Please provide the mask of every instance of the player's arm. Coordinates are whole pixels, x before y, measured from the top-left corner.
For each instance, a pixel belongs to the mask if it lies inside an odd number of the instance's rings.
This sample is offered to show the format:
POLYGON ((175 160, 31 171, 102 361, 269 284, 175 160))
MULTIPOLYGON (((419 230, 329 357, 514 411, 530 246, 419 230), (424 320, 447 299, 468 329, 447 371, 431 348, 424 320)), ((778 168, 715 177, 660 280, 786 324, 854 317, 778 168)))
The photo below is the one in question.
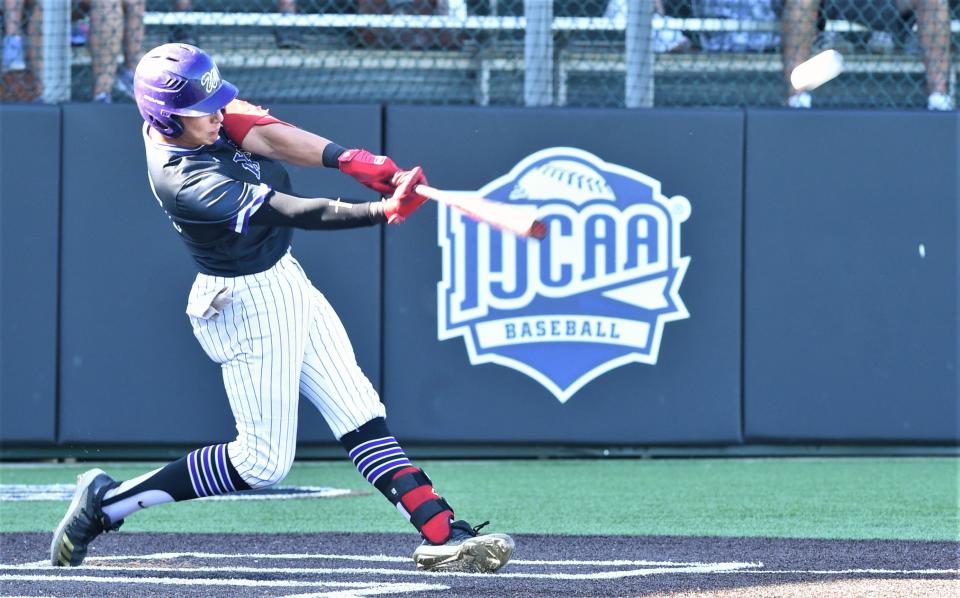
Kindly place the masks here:
POLYGON ((322 166, 323 151, 331 142, 320 136, 298 128, 269 114, 268 110, 241 100, 234 100, 224 108, 223 126, 228 136, 244 150, 276 160, 281 160, 304 166, 322 166))
POLYGON ((384 214, 384 202, 358 202, 324 198, 303 198, 279 192, 273 192, 265 202, 250 219, 250 226, 282 226, 312 230, 352 228, 374 225, 386 222, 387 218, 384 214))
POLYGON ((302 198, 275 191, 268 185, 242 182, 220 174, 207 172, 192 176, 185 181, 172 204, 176 206, 175 221, 180 223, 203 224, 223 226, 242 236, 255 226, 282 226, 309 229, 329 229, 363 227, 386 222, 388 218, 386 211, 388 202, 370 202, 356 203, 324 198, 302 198))
POLYGON ((297 165, 336 168, 352 177, 362 184, 384 195, 393 195, 398 188, 394 178, 402 171, 389 157, 375 155, 364 149, 346 149, 323 137, 284 122, 269 114, 267 110, 240 100, 233 100, 224 110, 223 126, 229 137, 246 151, 273 159, 286 161, 297 165))
POLYGON ((425 180, 419 167, 409 171, 402 171, 396 178, 397 190, 391 197, 383 201, 365 202, 356 202, 325 198, 303 198, 279 192, 273 191, 251 216, 248 223, 252 226, 284 226, 314 230, 351 228, 374 225, 386 222, 400 223, 428 199, 413 192, 414 187, 425 180))
POLYGON ((327 148, 337 147, 325 138, 310 132, 281 122, 254 126, 246 136, 241 146, 244 150, 276 160, 280 160, 301 166, 320 167, 325 165, 323 158, 324 152, 327 148))

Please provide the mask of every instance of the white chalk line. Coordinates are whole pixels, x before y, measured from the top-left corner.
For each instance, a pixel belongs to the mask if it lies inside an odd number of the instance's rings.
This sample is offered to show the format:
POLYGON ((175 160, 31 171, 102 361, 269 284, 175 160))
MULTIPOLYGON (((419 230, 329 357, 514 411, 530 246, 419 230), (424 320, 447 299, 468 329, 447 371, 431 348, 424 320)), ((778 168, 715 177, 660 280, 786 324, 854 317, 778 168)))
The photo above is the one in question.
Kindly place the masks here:
MULTIPOLYGON (((349 489, 315 486, 276 486, 265 490, 205 497, 195 500, 210 501, 232 501, 310 499, 317 498, 335 498, 359 493, 349 489)), ((11 502, 69 501, 76 489, 76 484, 0 484, 0 501, 11 502)))
POLYGON ((374 588, 362 590, 348 591, 338 590, 334 592, 310 592, 306 594, 284 594, 282 598, 352 598, 355 596, 374 596, 382 594, 393 594, 400 593, 421 592, 426 590, 435 591, 449 590, 450 586, 427 586, 426 584, 410 583, 406 584, 398 583, 395 588, 386 589, 374 588))
POLYGON ((190 585, 218 586, 257 587, 326 587, 349 588, 351 595, 371 595, 370 592, 383 593, 391 593, 434 590, 446 590, 450 587, 439 584, 415 583, 387 583, 279 580, 215 578, 121 577, 104 577, 88 575, 43 575, 1 574, 0 579, 7 581, 24 581, 87 582, 123 584, 190 585))
MULTIPOLYGON (((219 553, 197 552, 161 552, 141 555, 118 555, 87 557, 85 563, 115 561, 144 560, 171 560, 181 558, 213 559, 217 560, 232 559, 295 560, 339 560, 369 562, 412 563, 411 557, 381 555, 358 555, 286 553, 219 553)), ((664 561, 634 560, 537 560, 512 559, 510 565, 549 566, 645 567, 691 567, 709 565, 713 563, 664 561)), ((35 561, 18 565, 24 568, 43 568, 49 561, 35 561)), ((762 566, 762 563, 750 563, 751 565, 762 566)))
MULTIPOLYGON (((238 574, 263 573, 290 575, 314 575, 325 574, 411 576, 437 576, 490 578, 490 574, 466 572, 427 572, 408 569, 358 568, 305 568, 279 567, 271 568, 239 566, 196 567, 156 566, 124 566, 97 565, 81 567, 73 570, 92 571, 109 571, 122 572, 145 571, 161 573, 234 573, 238 574)), ((657 575, 668 573, 712 573, 762 565, 754 563, 716 563, 691 566, 667 567, 658 567, 598 572, 574 573, 555 572, 545 573, 499 572, 495 577, 504 578, 527 579, 597 580, 620 579, 630 577, 657 575)), ((27 570, 37 568, 20 565, 0 565, 0 570, 27 570)), ((50 565, 44 563, 42 569, 49 569, 50 565)))
MULTIPOLYGON (((760 570, 754 569, 758 564, 736 563, 719 563, 714 565, 691 567, 661 567, 644 569, 575 574, 563 573, 549 573, 545 574, 500 572, 495 575, 480 573, 452 572, 433 572, 364 568, 271 568, 267 569, 248 567, 130 567, 108 566, 81 567, 69 571, 80 570, 85 572, 102 571, 131 572, 136 571, 149 571, 159 573, 265 573, 295 575, 339 574, 424 576, 435 577, 467 577, 529 579, 555 579, 575 581, 596 580, 609 580, 665 574, 728 574, 836 576, 860 574, 905 576, 924 575, 960 575, 960 569, 889 569, 869 568, 826 570, 808 570, 792 569, 760 570)), ((91 577, 67 574, 61 576, 55 575, 24 576, 15 574, 0 574, 0 580, 28 577, 32 579, 75 580, 103 580, 130 579, 134 581, 145 578, 91 577)), ((328 585, 363 586, 387 587, 392 584, 372 584, 361 582, 316 582, 328 585)), ((25 570, 24 565, 0 565, 0 570, 25 570)), ((149 578, 154 579, 177 579, 176 584, 194 578, 149 578)), ((259 580, 247 580, 252 583, 259 583, 259 580)), ((315 582, 301 582, 308 586, 315 582)), ((288 582, 294 585, 299 582, 288 582)))
MULTIPOLYGON (((890 575, 960 575, 960 569, 886 569, 862 568, 860 569, 824 570, 754 570, 732 571, 730 572, 756 574, 794 574, 827 575, 869 574, 890 575)), ((717 573, 726 573, 724 570, 717 573)))
MULTIPOLYGON (((140 555, 118 555, 90 556, 85 559, 85 563, 104 561, 121 561, 147 559, 164 560, 170 560, 180 558, 220 559, 244 559, 307 560, 311 559, 324 560, 344 560, 390 562, 412 562, 412 557, 406 557, 382 555, 352 555, 309 553, 215 553, 202 552, 160 552, 140 555)), ((48 561, 37 561, 29 564, 42 564, 48 561)))
POLYGON ((542 560, 512 561, 517 564, 556 566, 635 567, 639 568, 575 573, 559 572, 542 573, 502 571, 495 575, 461 572, 426 572, 413 570, 369 567, 319 567, 177 566, 154 566, 136 561, 190 558, 228 560, 242 558, 272 560, 332 559, 350 561, 409 562, 409 558, 384 555, 290 554, 263 553, 227 554, 198 552, 144 554, 90 557, 86 561, 103 563, 62 570, 60 575, 13 573, 37 569, 50 570, 52 565, 45 561, 20 564, 0 564, 0 576, 0 580, 59 581, 132 584, 141 583, 176 585, 203 585, 340 588, 332 591, 297 594, 286 598, 339 598, 450 589, 440 584, 394 582, 342 582, 332 581, 247 579, 241 575, 271 574, 293 576, 332 575, 374 575, 436 577, 466 577, 567 580, 571 581, 610 580, 666 574, 728 574, 835 576, 864 574, 899 576, 959 575, 960 569, 896 569, 864 568, 825 570, 780 569, 776 570, 761 569, 764 563, 737 562, 727 563, 683 563, 668 561, 619 560, 602 561, 594 560, 542 560), (174 577, 118 577, 88 575, 95 572, 201 574, 239 574, 236 578, 174 577), (127 566, 105 564, 134 561, 127 566))

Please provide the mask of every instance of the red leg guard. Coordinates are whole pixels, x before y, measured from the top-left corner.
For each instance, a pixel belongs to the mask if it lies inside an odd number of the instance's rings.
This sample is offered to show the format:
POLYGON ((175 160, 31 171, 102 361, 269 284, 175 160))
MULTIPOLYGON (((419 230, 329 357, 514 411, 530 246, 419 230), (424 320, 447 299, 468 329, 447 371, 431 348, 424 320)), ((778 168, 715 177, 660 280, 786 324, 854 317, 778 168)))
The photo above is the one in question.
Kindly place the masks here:
MULTIPOLYGON (((450 538, 450 521, 453 516, 453 511, 447 510, 439 513, 427 521, 420 530, 423 536, 430 542, 436 544, 442 544, 450 538)), ((401 497, 401 503, 408 513, 412 513, 415 509, 428 500, 440 498, 430 485, 423 485, 408 492, 401 497)), ((393 479, 408 473, 419 471, 416 467, 408 467, 400 470, 394 474, 393 479)))

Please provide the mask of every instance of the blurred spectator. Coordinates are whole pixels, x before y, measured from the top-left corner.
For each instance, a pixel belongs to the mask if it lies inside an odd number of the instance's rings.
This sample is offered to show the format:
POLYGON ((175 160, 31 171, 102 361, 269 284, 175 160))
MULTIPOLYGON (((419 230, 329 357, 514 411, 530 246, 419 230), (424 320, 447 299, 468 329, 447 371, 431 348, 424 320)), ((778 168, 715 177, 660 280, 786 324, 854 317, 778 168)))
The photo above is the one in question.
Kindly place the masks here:
POLYGON ((4 31, 2 63, 3 84, 0 88, 0 95, 4 100, 33 101, 42 95, 43 52, 42 45, 42 13, 40 0, 3 0, 4 18, 4 31))
MULTIPOLYGON (((707 18, 737 19, 747 22, 765 22, 775 23, 777 18, 770 0, 693 0, 693 10, 696 17, 707 18)), ((762 52, 779 47, 780 37, 776 31, 744 31, 701 32, 700 37, 701 47, 708 52, 762 52)))
MULTIPOLYGON (((201 43, 196 29, 193 25, 185 24, 177 24, 171 26, 169 34, 169 41, 183 43, 195 46, 199 46, 201 43)), ((192 10, 192 5, 191 0, 176 0, 174 6, 174 10, 178 12, 186 12, 192 10)))
MULTIPOLYGON (((459 33, 446 30, 404 29, 395 30, 358 28, 357 33, 363 46, 374 48, 437 49, 451 49, 459 46, 461 38, 459 33)), ((357 0, 357 12, 361 14, 396 15, 439 15, 465 18, 467 13, 465 0, 357 0)))
POLYGON ((33 9, 31 14, 30 25, 33 31, 28 33, 28 38, 32 41, 39 41, 40 29, 39 21, 40 17, 40 9, 39 4, 30 0, 4 0, 3 4, 4 12, 4 32, 2 62, 2 72, 27 70, 26 49, 23 33, 23 24, 24 8, 29 6, 33 9))
MULTIPOLYGON (((918 34, 927 76, 928 98, 928 110, 952 110, 955 104, 948 92, 950 29, 950 23, 947 0, 823 0, 822 9, 827 19, 840 19, 860 23, 876 31, 892 33, 905 30, 907 19, 916 16, 918 34)), ((793 69, 811 56, 821 0, 783 0, 782 15, 784 77, 789 88, 787 106, 809 109, 813 101, 809 92, 794 90, 790 85, 790 75, 793 69)))
POLYGON ((71 18, 71 27, 70 40, 71 46, 83 46, 87 44, 89 36, 89 17, 86 11, 79 10, 75 10, 71 18))
MULTIPOLYGON (((680 52, 687 49, 692 45, 690 40, 680 31, 667 29, 653 29, 652 36, 653 52, 660 53, 680 52)), ((606 19, 627 18, 627 0, 609 0, 604 15, 606 19)), ((654 0, 653 7, 655 14, 665 15, 662 0, 654 0)))
POLYGON ((112 91, 114 87, 120 92, 133 97, 133 74, 140 57, 144 35, 144 24, 145 0, 90 0, 80 3, 89 5, 90 21, 89 44, 94 82, 93 87, 93 102, 112 103, 112 91), (117 58, 121 51, 122 44, 123 65, 118 69, 117 58))
MULTIPOLYGON (((277 47, 281 49, 304 49, 304 41, 297 27, 276 27, 273 32, 277 47)), ((170 31, 169 41, 185 43, 196 46, 201 45, 197 29, 192 25, 173 25, 170 31)), ((296 14, 296 0, 276 0, 277 10, 280 14, 296 14)), ((175 10, 181 12, 190 11, 192 7, 192 0, 176 0, 174 6, 175 10)))

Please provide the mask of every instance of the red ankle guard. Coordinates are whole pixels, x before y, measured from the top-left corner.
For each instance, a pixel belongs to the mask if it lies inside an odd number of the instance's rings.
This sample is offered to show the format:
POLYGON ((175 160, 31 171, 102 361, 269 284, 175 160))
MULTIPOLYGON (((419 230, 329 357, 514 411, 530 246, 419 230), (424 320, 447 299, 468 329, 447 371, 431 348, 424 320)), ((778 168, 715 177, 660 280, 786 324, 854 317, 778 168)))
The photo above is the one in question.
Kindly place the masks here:
POLYGON ((389 489, 392 499, 400 503, 410 516, 410 520, 425 539, 434 544, 443 544, 450 538, 450 522, 453 517, 453 509, 435 492, 429 479, 422 471, 413 467, 406 467, 394 474, 389 489))

